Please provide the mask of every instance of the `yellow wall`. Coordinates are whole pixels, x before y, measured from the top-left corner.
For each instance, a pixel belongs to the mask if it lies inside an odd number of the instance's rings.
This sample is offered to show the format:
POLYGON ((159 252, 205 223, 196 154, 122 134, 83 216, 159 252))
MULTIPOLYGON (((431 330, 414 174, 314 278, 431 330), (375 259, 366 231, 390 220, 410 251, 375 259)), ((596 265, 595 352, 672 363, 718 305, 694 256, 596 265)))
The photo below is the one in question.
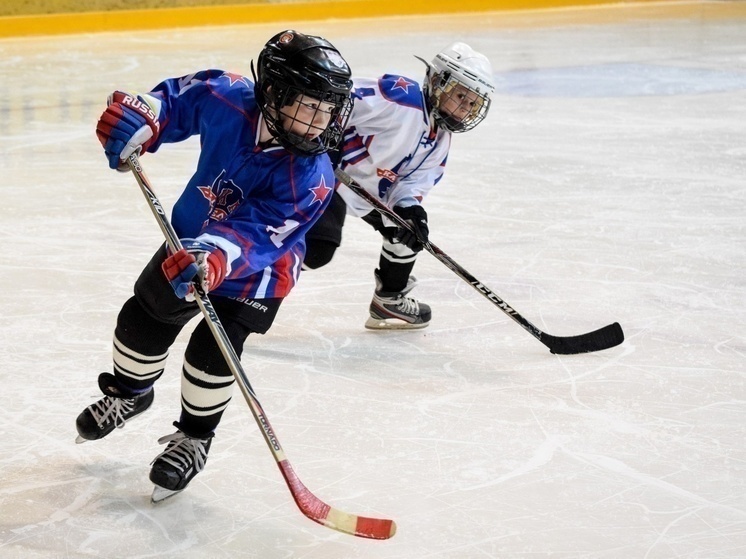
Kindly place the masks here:
MULTIPOLYGON (((2 0, 0 7, 0 16, 17 15, 48 14, 78 12, 91 12, 121 10, 152 9, 183 7, 210 6, 242 3, 241 0, 2 0)), ((253 3, 276 3, 284 0, 249 0, 253 3)))
MULTIPOLYGON (((403 15, 508 10, 619 3, 618 0, 321 0, 257 0, 253 2, 236 4, 226 0, 95 0, 91 1, 71 0, 4 0, 0 9, 0 37, 153 29, 158 28, 306 20, 316 20, 403 15)), ((640 3, 649 0, 636 0, 640 3)))

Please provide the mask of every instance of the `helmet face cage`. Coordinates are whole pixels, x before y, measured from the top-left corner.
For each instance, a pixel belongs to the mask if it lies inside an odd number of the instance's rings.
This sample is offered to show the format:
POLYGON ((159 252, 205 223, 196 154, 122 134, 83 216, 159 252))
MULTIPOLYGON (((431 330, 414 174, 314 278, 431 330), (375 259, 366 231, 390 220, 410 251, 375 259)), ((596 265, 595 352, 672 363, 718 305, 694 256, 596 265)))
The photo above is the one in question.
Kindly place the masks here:
POLYGON ((485 118, 489 110, 491 100, 483 89, 471 87, 457 79, 451 72, 446 71, 434 76, 430 94, 430 100, 433 118, 440 127, 455 133, 465 132, 474 128, 485 118))
POLYGON ((352 87, 351 72, 348 65, 333 45, 322 38, 287 30, 270 39, 259 56, 255 76, 255 95, 269 131, 282 146, 293 154, 304 156, 317 155, 338 147, 351 112, 352 104, 350 93, 352 87))
POLYGON ((274 80, 265 94, 266 103, 263 107, 264 116, 271 133, 287 150, 297 155, 316 155, 324 153, 331 149, 336 149, 341 140, 351 112, 352 102, 349 96, 335 93, 304 90, 274 80), (324 123, 325 127, 321 128, 318 123, 324 123), (322 118, 317 118, 320 112, 322 118))

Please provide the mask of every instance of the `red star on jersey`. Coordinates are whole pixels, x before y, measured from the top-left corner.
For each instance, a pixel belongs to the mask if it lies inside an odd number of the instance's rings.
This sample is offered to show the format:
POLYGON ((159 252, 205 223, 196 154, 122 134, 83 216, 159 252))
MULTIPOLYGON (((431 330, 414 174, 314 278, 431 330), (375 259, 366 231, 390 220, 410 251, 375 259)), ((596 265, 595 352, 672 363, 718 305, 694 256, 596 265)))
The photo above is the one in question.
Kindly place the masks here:
POLYGON ((332 188, 326 186, 324 177, 322 176, 320 182, 318 186, 310 189, 313 194, 314 198, 309 205, 318 202, 322 203, 325 199, 328 193, 332 191, 332 188))
POLYGON ((245 77, 238 74, 233 73, 229 72, 224 72, 222 76, 228 78, 230 82, 229 87, 231 87, 239 82, 246 84, 245 77))
POLYGON ((409 87, 414 85, 413 83, 402 77, 399 77, 396 82, 392 87, 392 90, 397 88, 401 89, 405 91, 405 93, 408 93, 408 89, 409 87))

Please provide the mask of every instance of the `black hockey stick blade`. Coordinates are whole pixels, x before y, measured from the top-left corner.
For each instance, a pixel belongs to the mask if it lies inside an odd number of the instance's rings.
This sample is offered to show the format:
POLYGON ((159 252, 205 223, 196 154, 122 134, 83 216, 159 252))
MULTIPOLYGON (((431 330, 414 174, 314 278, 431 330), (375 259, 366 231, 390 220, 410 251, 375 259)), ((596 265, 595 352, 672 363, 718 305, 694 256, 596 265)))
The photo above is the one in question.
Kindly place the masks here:
POLYGON ((624 341, 624 334, 620 324, 616 322, 594 331, 574 336, 563 337, 550 335, 542 332, 539 340, 548 347, 553 354, 575 354, 593 352, 602 350, 617 346, 624 341))

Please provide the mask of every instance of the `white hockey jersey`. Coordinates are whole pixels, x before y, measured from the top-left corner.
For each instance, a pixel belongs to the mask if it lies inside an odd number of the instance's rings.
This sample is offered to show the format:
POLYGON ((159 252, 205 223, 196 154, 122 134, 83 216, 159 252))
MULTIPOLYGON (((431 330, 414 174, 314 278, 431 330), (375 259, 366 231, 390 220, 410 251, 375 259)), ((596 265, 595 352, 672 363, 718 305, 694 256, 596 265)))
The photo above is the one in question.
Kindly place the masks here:
MULTIPOLYGON (((419 82, 402 76, 386 74, 377 79, 354 79, 354 107, 344 136, 340 167, 368 191, 379 198, 389 207, 418 205, 426 195, 443 176, 451 139, 451 133, 441 129, 433 133, 422 90, 419 82)), ((374 208, 342 184, 337 184, 338 191, 347 204, 348 213, 362 217, 374 208)))

